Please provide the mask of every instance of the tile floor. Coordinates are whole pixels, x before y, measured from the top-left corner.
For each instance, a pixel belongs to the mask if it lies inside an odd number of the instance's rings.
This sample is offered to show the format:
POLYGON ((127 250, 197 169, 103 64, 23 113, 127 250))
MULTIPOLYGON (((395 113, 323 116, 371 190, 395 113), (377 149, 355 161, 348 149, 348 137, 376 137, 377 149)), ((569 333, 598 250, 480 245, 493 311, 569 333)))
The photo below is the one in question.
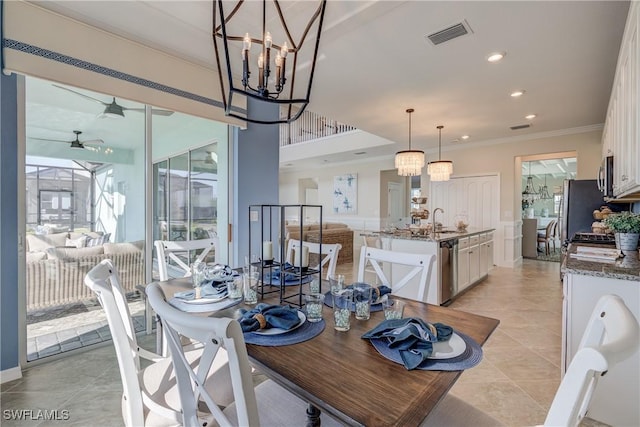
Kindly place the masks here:
MULTIPOLYGON (((484 360, 479 366, 463 373, 451 392, 510 426, 541 425, 560 380, 562 287, 559 278, 559 263, 524 260, 522 267, 511 269, 495 267, 486 280, 467 292, 452 303, 450 307, 500 319, 501 323, 484 347, 484 360)), ((23 378, 1 385, 2 426, 40 426, 56 424, 78 426, 122 426, 120 407, 121 386, 117 364, 112 346, 108 345, 86 352, 24 370, 23 378), (69 419, 55 422, 6 420, 4 414, 7 409, 69 410, 69 419)), ((339 271, 347 276, 347 282, 353 277, 354 267, 350 264, 339 266, 339 271)), ((153 350, 154 335, 141 337, 141 345, 153 350)))

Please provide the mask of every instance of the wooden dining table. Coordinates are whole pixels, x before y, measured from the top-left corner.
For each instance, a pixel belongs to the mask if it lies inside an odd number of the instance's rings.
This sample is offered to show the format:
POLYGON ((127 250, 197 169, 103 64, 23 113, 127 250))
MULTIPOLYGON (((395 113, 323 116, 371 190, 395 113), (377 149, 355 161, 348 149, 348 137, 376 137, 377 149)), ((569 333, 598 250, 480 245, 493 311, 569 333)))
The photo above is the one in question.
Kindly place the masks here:
MULTIPOLYGON (((264 346, 247 344, 249 358, 258 370, 283 387, 310 404, 307 413, 309 420, 308 425, 319 425, 320 410, 346 425, 363 426, 414 426, 420 424, 446 395, 463 371, 408 370, 401 364, 395 363, 380 355, 369 341, 360 337, 384 320, 383 311, 372 312, 369 320, 356 320, 352 315, 350 331, 340 332, 334 329, 332 308, 324 306, 323 315, 326 326, 321 334, 305 342, 283 346, 264 346)), ((403 317, 417 317, 432 323, 439 322, 449 325, 483 345, 499 324, 498 320, 453 309, 401 298, 406 304, 403 317)), ((174 279, 164 282, 159 282, 168 300, 176 292, 191 288, 190 279, 174 279)), ((241 304, 209 315, 219 317, 233 317, 239 307, 251 308, 241 304)), ((267 295, 262 302, 279 304, 277 293, 267 295)))

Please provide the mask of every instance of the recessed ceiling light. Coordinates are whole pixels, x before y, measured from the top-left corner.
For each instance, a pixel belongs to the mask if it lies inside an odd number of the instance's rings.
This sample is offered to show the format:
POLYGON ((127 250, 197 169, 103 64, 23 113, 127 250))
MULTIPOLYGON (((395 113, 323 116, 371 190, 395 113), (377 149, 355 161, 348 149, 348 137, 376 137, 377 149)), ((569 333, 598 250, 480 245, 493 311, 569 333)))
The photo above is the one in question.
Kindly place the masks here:
POLYGON ((506 56, 506 52, 493 52, 487 56, 487 61, 493 63, 499 62, 501 60, 506 56))
POLYGON ((522 96, 525 92, 525 90, 516 90, 509 95, 514 98, 522 96))
POLYGON ((456 143, 460 142, 459 139, 456 138, 456 139, 451 140, 450 143, 456 143))
POLYGON ((525 119, 531 120, 537 117, 537 115, 535 114, 530 114, 524 117, 527 118, 525 119))
POLYGON ((464 140, 466 140, 470 138, 470 136, 468 135, 463 135, 460 137, 464 140))

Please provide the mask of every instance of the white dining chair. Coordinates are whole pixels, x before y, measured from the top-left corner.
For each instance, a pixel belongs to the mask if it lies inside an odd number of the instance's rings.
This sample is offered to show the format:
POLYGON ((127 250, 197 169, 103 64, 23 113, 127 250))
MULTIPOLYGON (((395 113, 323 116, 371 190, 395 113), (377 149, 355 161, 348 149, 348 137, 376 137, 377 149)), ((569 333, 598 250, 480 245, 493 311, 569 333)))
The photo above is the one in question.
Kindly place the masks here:
MULTIPOLYGON (((204 262, 211 251, 214 250, 214 258, 217 254, 218 250, 218 237, 214 238, 185 241, 172 241, 156 240, 154 243, 156 249, 158 262, 158 272, 160 280, 164 281, 174 277, 187 277, 191 275, 190 263, 204 262), (195 258, 190 262, 192 251, 200 251, 195 258)), ((209 259, 210 262, 215 262, 215 257, 213 260, 209 259)))
MULTIPOLYGON (((267 380, 254 387, 246 346, 240 324, 234 319, 224 318, 201 317, 180 311, 167 303, 162 290, 157 283, 152 283, 147 288, 148 297, 152 306, 162 320, 169 346, 169 351, 174 363, 182 410, 182 425, 187 426, 202 425, 202 419, 197 414, 198 401, 205 403, 214 421, 221 426, 293 426, 306 424, 306 403, 272 381, 267 380), (217 378, 207 378, 208 367, 205 361, 214 361, 218 352, 226 350, 228 356, 234 403, 223 408, 212 397, 209 390, 215 387, 217 378), (180 342, 184 336, 203 345, 203 354, 200 365, 194 368, 190 363, 180 342)), ((331 418, 322 413, 321 422, 323 426, 341 425, 331 418)), ((211 420, 206 420, 209 426, 211 420)))
MULTIPOLYGON (((599 379, 619 363, 637 352, 640 346, 640 326, 632 313, 618 295, 604 295, 598 301, 593 310, 577 351, 570 364, 557 390, 543 425, 547 427, 578 427, 586 415, 599 379)), ((487 414, 448 394, 422 425, 437 427, 441 426, 494 425, 487 414)))
MULTIPOLYGON (((363 242, 363 246, 362 244, 361 251, 363 251, 367 247, 381 248, 382 246, 380 237, 375 236, 362 236, 363 242)), ((378 285, 380 284, 380 279, 373 268, 372 269, 367 261, 365 268, 365 276, 364 278, 365 282, 367 279, 366 275, 368 274, 374 276, 375 284, 378 285)))
POLYGON ((618 363, 628 358, 638 350, 640 345, 640 326, 632 313, 619 296, 615 295, 604 295, 598 301, 591 315, 577 351, 566 371, 549 410, 544 425, 549 426, 578 426, 586 414, 599 378, 604 375, 618 363))
MULTIPOLYGON (((208 260, 214 262, 218 251, 219 244, 217 236, 213 238, 185 241, 174 241, 156 240, 154 243, 157 258, 159 279, 163 281, 178 277, 187 277, 191 276, 191 269, 188 261, 192 258, 192 251, 200 251, 192 262, 204 262, 212 250, 214 255, 213 260, 208 260)), ((145 299, 145 323, 147 334, 152 333, 152 321, 153 315, 151 307, 145 299)), ((166 354, 165 350, 161 353, 166 354)))
POLYGON ((287 246, 286 260, 293 265, 293 257, 294 249, 297 253, 301 243, 305 247, 309 247, 309 253, 318 255, 321 260, 318 265, 313 266, 310 268, 322 270, 326 265, 326 274, 325 276, 327 280, 331 276, 335 275, 338 256, 341 249, 342 245, 338 243, 332 244, 324 243, 321 245, 318 243, 290 239, 287 246))
POLYGON ((427 294, 433 265, 435 259, 435 255, 406 253, 370 247, 363 247, 361 251, 358 272, 358 282, 364 281, 366 268, 367 265, 371 265, 382 284, 391 288, 393 294, 406 286, 414 277, 419 277, 419 282, 418 291, 415 299, 419 301, 426 301, 427 294), (387 278, 382 265, 383 262, 391 264, 391 268, 395 265, 413 267, 398 280, 391 281, 387 278))
MULTIPOLYGON (((105 313, 115 349, 123 387, 122 404, 122 416, 127 427, 176 425, 182 422, 181 405, 171 358, 162 356, 148 351, 138 345, 135 331, 125 295, 120 284, 118 273, 111 260, 106 259, 91 269, 84 278, 85 283, 95 294, 105 313), (147 360, 142 368, 141 358, 147 360)), ((226 354, 222 352, 213 360, 204 359, 209 367, 208 375, 216 380, 217 388, 209 391, 213 399, 220 404, 227 405, 233 401, 233 392, 230 386, 231 379, 226 354)), ((202 350, 193 350, 185 352, 185 357, 196 366, 201 360, 202 350)))

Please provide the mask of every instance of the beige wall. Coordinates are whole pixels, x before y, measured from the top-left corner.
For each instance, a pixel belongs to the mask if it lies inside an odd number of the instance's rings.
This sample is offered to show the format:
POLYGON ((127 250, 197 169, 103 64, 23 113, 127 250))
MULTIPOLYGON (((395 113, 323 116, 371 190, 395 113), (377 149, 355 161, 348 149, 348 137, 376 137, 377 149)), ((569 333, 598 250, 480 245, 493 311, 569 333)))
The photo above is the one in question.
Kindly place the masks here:
MULTIPOLYGON (((454 175, 459 176, 472 176, 476 174, 498 173, 501 181, 500 208, 501 221, 512 221, 520 218, 521 214, 520 200, 516 198, 516 190, 520 192, 521 173, 519 157, 557 157, 556 153, 566 153, 575 152, 577 159, 577 179, 592 179, 596 177, 601 158, 601 130, 576 134, 534 139, 518 142, 474 147, 473 143, 461 144, 457 150, 444 151, 442 157, 454 161, 454 175)), ((361 230, 365 222, 369 224, 380 218, 381 192, 380 171, 394 169, 393 158, 368 162, 357 162, 339 164, 311 170, 280 173, 280 203, 301 203, 298 199, 298 178, 314 178, 318 183, 319 202, 324 206, 324 215, 332 220, 339 219, 361 230), (345 173, 358 173, 358 212, 354 215, 336 215, 332 211, 333 176, 345 173)), ((422 194, 428 196, 429 182, 425 167, 422 178, 422 194)), ((427 153, 428 161, 433 159, 433 153, 427 153)))

